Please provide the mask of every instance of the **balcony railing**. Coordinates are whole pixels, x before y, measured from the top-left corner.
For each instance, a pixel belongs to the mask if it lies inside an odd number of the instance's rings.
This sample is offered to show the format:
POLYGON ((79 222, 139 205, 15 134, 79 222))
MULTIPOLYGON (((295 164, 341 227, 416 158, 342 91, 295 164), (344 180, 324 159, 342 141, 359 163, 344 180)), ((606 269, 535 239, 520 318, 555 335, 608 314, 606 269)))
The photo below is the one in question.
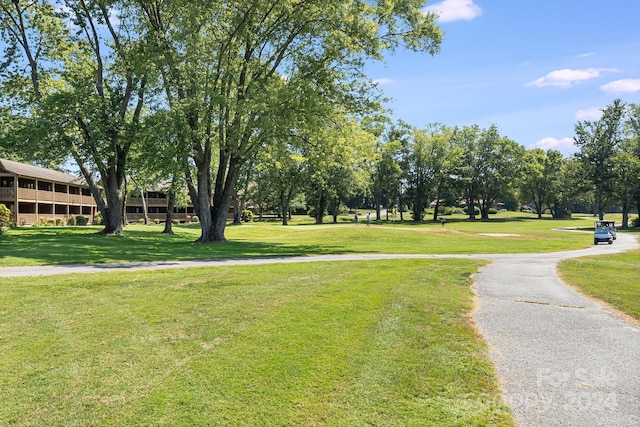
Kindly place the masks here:
POLYGON ((15 192, 14 188, 0 188, 0 199, 7 200, 14 200, 15 198, 15 192))
POLYGON ((31 201, 36 200, 36 190, 32 189, 20 188, 18 188, 18 199, 22 199, 31 200, 31 201))
POLYGON ((54 193, 50 191, 40 190, 38 190, 37 196, 39 201, 53 201, 54 199, 54 193))

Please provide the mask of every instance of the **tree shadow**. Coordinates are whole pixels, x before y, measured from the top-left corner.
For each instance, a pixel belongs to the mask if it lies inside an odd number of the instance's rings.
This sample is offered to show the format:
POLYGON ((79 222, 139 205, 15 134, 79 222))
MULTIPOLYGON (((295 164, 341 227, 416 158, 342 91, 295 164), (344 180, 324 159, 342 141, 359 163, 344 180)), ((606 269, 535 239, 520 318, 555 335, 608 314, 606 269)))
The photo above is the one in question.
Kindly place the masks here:
POLYGON ((1 264, 7 265, 26 264, 19 261, 13 262, 11 258, 31 260, 33 264, 55 265, 70 264, 93 264, 122 262, 178 261, 231 258, 247 258, 354 253, 359 251, 338 245, 268 243, 230 240, 223 244, 194 244, 194 234, 188 233, 169 235, 158 232, 134 230, 112 236, 97 234, 92 229, 70 231, 68 227, 64 229, 51 227, 34 230, 34 232, 3 236, 0 256, 1 264))

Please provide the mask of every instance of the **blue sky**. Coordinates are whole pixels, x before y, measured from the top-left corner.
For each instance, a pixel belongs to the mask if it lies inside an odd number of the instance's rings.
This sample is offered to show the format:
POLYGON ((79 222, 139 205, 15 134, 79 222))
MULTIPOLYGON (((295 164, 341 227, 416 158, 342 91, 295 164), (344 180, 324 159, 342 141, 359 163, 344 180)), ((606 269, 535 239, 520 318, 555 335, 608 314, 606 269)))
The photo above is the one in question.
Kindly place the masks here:
POLYGON ((640 0, 446 0, 426 3, 426 9, 438 12, 440 28, 445 32, 440 53, 434 56, 401 51, 387 57, 385 63, 371 64, 367 70, 370 77, 378 82, 385 95, 393 99, 387 106, 393 110, 392 117, 419 127, 435 122, 451 126, 479 125, 483 128, 495 123, 503 134, 528 148, 556 149, 568 155, 576 151, 573 145, 574 127, 578 120, 598 120, 600 110, 617 98, 629 103, 640 103, 640 0))

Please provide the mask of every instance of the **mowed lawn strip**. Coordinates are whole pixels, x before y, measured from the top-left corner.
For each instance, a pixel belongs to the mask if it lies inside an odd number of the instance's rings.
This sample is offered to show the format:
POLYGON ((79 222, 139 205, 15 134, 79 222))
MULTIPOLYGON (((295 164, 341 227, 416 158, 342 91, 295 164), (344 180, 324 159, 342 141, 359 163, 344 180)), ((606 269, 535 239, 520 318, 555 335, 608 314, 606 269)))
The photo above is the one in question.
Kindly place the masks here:
POLYGON ((474 299, 469 278, 481 262, 449 259, 307 264, 60 276, 28 279, 1 279, 0 370, 0 425, 212 425, 229 426, 312 425, 353 426, 378 425, 426 426, 457 425, 514 425, 508 408, 502 403, 496 376, 484 343, 475 330, 471 316, 474 299))
POLYGON ((563 280, 578 289, 583 293, 601 300, 639 320, 640 320, 640 251, 636 250, 620 254, 592 257, 588 257, 565 260, 560 263, 558 269, 563 280))
POLYGON ((199 224, 175 225, 176 236, 161 234, 162 225, 143 225, 133 224, 126 227, 124 235, 114 236, 96 235, 101 227, 51 227, 35 228, 29 227, 14 229, 0 239, 0 266, 122 262, 134 262, 276 256, 358 253, 403 253, 452 254, 481 253, 532 253, 568 250, 588 247, 592 242, 592 237, 586 233, 571 233, 555 230, 556 227, 585 226, 593 222, 579 219, 555 220, 539 220, 507 213, 489 222, 468 222, 463 218, 450 218, 445 227, 431 223, 420 224, 387 222, 369 227, 349 223, 316 225, 299 222, 286 227, 273 223, 254 223, 228 227, 226 235, 229 241, 225 244, 193 244, 200 234, 199 224))

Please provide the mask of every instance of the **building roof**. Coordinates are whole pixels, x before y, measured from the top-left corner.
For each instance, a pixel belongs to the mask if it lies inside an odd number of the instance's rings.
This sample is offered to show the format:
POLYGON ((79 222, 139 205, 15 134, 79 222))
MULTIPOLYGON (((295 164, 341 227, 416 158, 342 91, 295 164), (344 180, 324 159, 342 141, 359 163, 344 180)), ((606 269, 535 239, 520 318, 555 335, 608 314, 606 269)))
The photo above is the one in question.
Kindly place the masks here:
POLYGON ((83 180, 73 175, 58 171, 39 167, 31 165, 0 158, 0 170, 8 172, 19 176, 68 184, 79 185, 86 185, 83 180))

